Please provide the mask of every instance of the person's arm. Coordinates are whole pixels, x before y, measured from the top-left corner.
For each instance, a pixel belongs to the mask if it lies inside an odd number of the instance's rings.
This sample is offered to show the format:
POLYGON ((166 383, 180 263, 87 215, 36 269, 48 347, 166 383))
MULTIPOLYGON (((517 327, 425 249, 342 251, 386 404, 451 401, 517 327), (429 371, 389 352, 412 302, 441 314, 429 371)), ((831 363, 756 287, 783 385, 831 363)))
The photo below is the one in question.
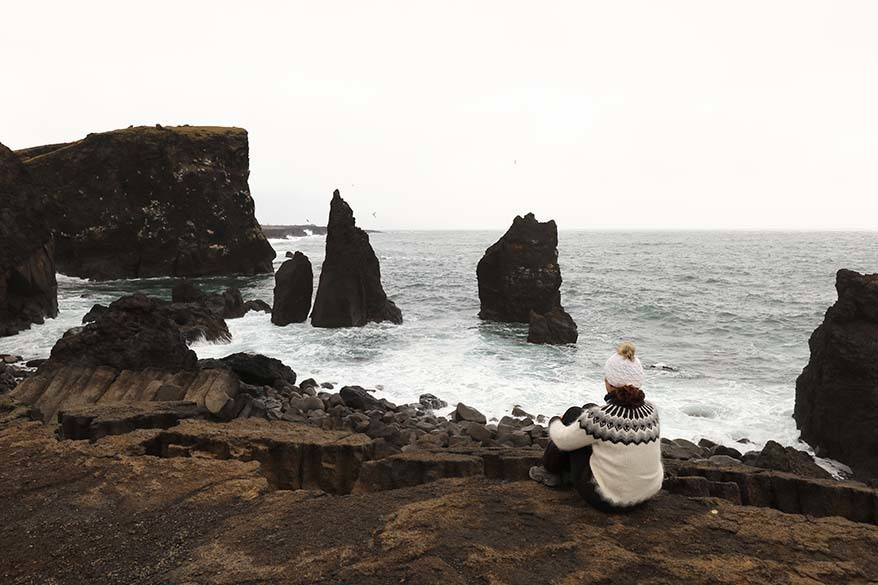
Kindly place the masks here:
MULTIPOLYGON (((573 451, 584 447, 593 444, 595 439, 591 436, 581 427, 578 419, 572 422, 568 426, 564 424, 560 417, 553 417, 549 424, 549 437, 556 447, 562 451, 573 451)), ((590 416, 587 412, 581 416, 590 416)))

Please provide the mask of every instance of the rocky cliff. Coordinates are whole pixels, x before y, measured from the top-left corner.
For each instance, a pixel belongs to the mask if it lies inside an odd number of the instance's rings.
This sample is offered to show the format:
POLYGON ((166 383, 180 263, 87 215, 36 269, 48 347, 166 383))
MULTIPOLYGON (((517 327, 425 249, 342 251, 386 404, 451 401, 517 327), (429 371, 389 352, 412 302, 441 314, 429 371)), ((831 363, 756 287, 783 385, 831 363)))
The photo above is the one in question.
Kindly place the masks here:
POLYGON ((155 127, 142 127, 92 134, 77 142, 21 150, 20 155, 40 188, 49 194, 56 210, 51 215, 56 242, 56 260, 60 273, 97 279, 163 276, 189 276, 270 273, 275 254, 256 220, 248 183, 249 168, 248 137, 244 129, 216 127, 155 127))
POLYGON ((848 270, 840 270, 836 276, 837 302, 827 310, 823 323, 814 331, 809 342, 811 353, 809 362, 797 380, 794 417, 803 439, 815 448, 820 455, 837 459, 851 466, 858 475, 878 478, 878 274, 864 275, 848 270))
POLYGON ((575 343, 578 337, 577 328, 571 316, 564 311, 561 305, 560 287, 562 282, 557 250, 558 242, 557 227, 554 220, 539 222, 531 212, 524 216, 517 216, 509 229, 497 242, 487 249, 477 268, 478 289, 481 306, 479 317, 486 320, 526 323, 530 323, 528 342, 554 344, 575 343))
POLYGON ((36 189, 27 170, 12 151, 0 143, 0 336, 12 335, 21 330, 29 328, 32 323, 42 323, 45 317, 56 317, 58 310, 56 281, 52 239, 47 224, 40 191, 36 189))
POLYGON ((312 314, 312 324, 317 327, 341 327, 362 326, 369 322, 389 321, 395 323, 402 323, 402 312, 387 296, 382 286, 379 261, 372 248, 367 232, 357 227, 351 207, 341 198, 339 191, 335 190, 331 201, 326 240, 326 254, 322 267, 312 314))

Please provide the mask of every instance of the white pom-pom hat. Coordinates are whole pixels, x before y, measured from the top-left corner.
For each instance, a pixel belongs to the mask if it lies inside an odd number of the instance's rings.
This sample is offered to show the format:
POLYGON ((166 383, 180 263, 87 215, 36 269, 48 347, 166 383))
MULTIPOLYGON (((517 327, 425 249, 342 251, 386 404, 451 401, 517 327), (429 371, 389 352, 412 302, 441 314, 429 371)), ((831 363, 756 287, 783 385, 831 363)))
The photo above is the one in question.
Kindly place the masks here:
POLYGON ((610 385, 618 388, 626 386, 631 386, 637 388, 641 388, 644 382, 644 371, 641 362, 635 355, 635 349, 633 345, 629 343, 622 343, 617 350, 607 361, 604 370, 606 380, 610 385))

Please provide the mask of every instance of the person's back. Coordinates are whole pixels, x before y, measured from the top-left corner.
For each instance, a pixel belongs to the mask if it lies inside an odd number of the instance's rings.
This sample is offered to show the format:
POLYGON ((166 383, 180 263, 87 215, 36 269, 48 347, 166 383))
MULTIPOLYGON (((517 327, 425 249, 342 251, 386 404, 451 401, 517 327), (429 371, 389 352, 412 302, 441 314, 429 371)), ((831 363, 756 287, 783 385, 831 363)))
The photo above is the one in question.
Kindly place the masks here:
POLYGON ((558 485, 560 474, 570 473, 573 484, 585 499, 597 507, 608 509, 623 509, 642 503, 656 494, 661 489, 663 474, 661 459, 659 418, 655 406, 645 400, 645 396, 640 387, 643 381, 643 371, 632 344, 623 344, 607 362, 605 370, 605 381, 608 392, 603 405, 588 404, 582 408, 570 408, 562 418, 555 417, 549 424, 550 445, 546 448, 543 467, 532 468, 531 477, 548 485, 558 485))

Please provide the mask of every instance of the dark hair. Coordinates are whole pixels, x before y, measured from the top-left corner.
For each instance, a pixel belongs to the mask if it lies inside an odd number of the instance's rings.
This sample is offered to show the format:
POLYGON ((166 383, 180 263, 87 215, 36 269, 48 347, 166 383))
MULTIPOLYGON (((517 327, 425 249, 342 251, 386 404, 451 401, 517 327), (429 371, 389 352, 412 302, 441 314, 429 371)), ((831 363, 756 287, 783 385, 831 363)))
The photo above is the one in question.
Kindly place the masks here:
POLYGON ((641 406, 645 400, 645 394, 641 389, 628 385, 621 387, 614 387, 610 394, 612 399, 615 403, 625 407, 634 408, 641 406))

